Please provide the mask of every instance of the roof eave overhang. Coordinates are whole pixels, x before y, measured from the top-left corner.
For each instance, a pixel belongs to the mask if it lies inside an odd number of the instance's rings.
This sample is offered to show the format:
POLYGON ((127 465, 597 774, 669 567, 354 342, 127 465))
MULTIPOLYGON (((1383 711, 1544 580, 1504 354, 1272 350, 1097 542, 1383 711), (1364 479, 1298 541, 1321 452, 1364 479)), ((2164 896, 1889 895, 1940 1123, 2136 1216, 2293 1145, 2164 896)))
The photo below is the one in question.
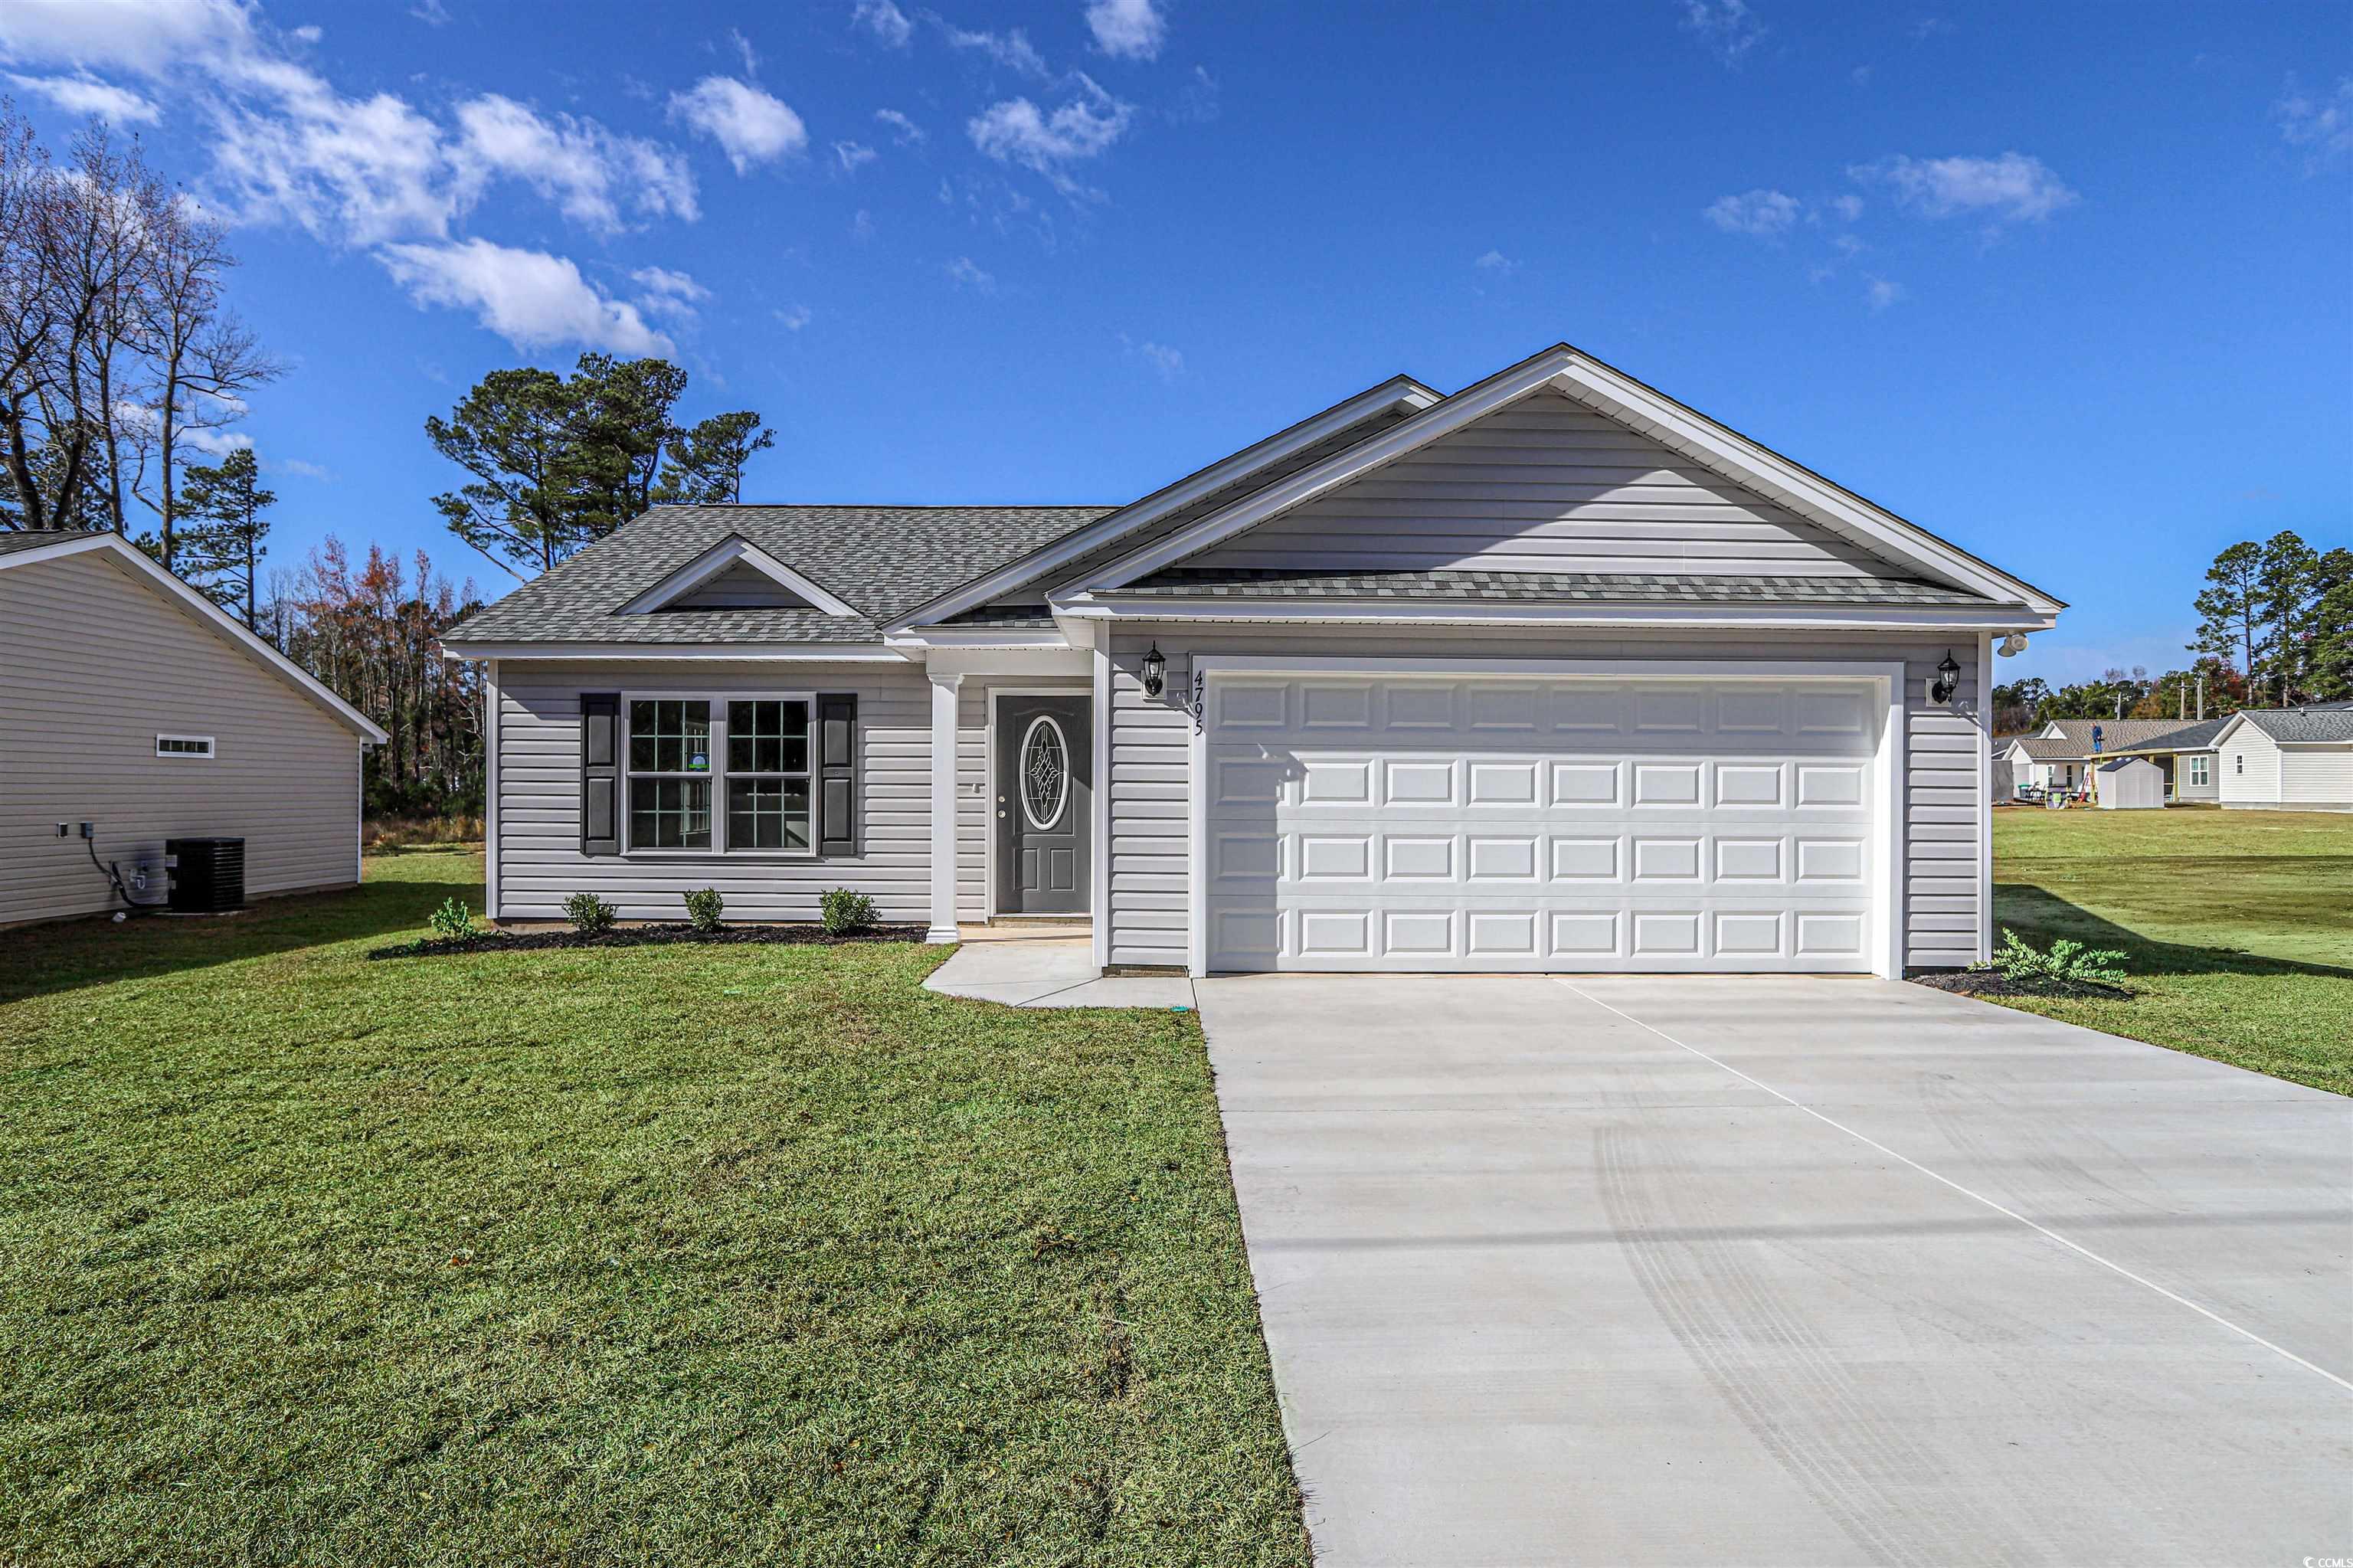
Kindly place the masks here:
POLYGON ((1200 500, 1252 471, 1281 460, 1379 412, 1398 407, 1420 411, 1443 401, 1441 395, 1408 376, 1398 376, 1217 462, 902 615, 886 627, 886 634, 898 635, 931 626, 1036 581, 1124 534, 1140 528, 1200 500))
POLYGON ((506 641, 444 640, 443 648, 448 657, 466 661, 664 662, 733 661, 808 662, 900 662, 904 656, 880 642, 810 643, 757 642, 645 643, 574 641, 506 641))
POLYGON ((1087 594, 1056 598, 1053 607, 1058 616, 1080 620, 1285 622, 1389 625, 1510 625, 1765 629, 1995 632, 2048 629, 2052 620, 2015 605, 1942 606, 1542 603, 1320 599, 1291 600, 1167 597, 1145 599, 1105 599, 1087 594))
POLYGON ((976 629, 967 630, 927 626, 914 632, 887 635, 883 643, 892 650, 919 652, 935 649, 1066 649, 1075 646, 1065 632, 1060 627, 997 631, 976 629))
POLYGON ((1884 557, 1990 599, 2021 601, 2047 625, 2066 605, 2038 590, 1575 348, 1562 344, 1430 406, 1368 439, 1109 564, 1070 589, 1084 591, 1124 586, 1338 487, 1546 387, 1650 435, 1884 557))

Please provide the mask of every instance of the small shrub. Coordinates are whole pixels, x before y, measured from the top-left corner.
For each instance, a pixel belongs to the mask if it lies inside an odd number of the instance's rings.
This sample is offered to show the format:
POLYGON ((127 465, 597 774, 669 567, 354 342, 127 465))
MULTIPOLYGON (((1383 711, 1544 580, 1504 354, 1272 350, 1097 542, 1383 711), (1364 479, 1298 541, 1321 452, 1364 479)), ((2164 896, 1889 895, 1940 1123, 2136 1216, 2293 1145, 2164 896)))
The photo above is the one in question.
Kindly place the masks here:
POLYGON ((879 923, 873 900, 867 895, 845 888, 835 888, 821 895, 820 914, 822 927, 828 934, 838 936, 879 923))
POLYGON ((477 928, 468 905, 455 898, 445 898, 441 906, 428 915, 427 925, 436 939, 453 942, 463 940, 476 934, 477 928))
POLYGON ((582 891, 567 896, 564 905, 565 916, 576 930, 585 934, 595 934, 609 929, 614 924, 617 913, 615 907, 592 893, 582 891))
POLYGON ((684 892, 683 898, 690 923, 698 932, 715 933, 721 927, 724 903, 723 896, 715 887, 684 892))
POLYGON ((2117 949, 2088 949, 2081 943, 2066 938, 2055 938, 2047 953, 2038 950, 2005 927, 2002 945, 1986 967, 1999 969, 2010 980, 2021 982, 2049 981, 2070 984, 2121 986, 2128 977, 2120 965, 2126 954, 2117 949))

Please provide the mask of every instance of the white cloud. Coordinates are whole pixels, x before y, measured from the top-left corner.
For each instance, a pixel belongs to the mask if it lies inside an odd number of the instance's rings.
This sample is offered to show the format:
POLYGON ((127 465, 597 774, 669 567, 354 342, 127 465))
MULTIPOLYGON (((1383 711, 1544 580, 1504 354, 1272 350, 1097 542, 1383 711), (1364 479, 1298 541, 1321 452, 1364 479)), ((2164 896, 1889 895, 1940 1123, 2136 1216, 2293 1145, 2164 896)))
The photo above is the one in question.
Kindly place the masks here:
POLYGON ((215 458, 224 457, 234 451, 252 448, 254 444, 253 438, 245 432, 197 427, 183 428, 178 436, 190 446, 215 458))
POLYGON ((1868 63, 1854 67, 1850 73, 1850 79, 1856 88, 1864 88, 1869 85, 1873 72, 1873 67, 1868 63))
POLYGON ((791 307, 776 309, 773 313, 776 320, 789 331, 797 333, 804 329, 812 319, 811 313, 806 306, 796 305, 791 307))
POLYGON ((759 63, 759 56, 748 37, 739 29, 730 26, 727 36, 730 46, 736 50, 744 64, 746 77, 757 77, 759 63))
POLYGON ((302 460, 291 458, 271 458, 263 461, 261 466, 266 471, 285 473, 322 482, 332 482, 335 476, 332 471, 323 466, 302 460))
POLYGON ((920 145, 927 141, 927 133, 907 115, 896 110, 887 108, 876 111, 874 119, 891 130, 895 142, 901 146, 920 145))
POLYGON ((1053 74, 1044 59, 1028 40, 1021 29, 1016 27, 1002 35, 983 31, 966 31, 933 16, 950 45, 957 49, 980 52, 1001 66, 1040 79, 1053 74))
POLYGON ((1166 17, 1152 0, 1094 0, 1086 6, 1085 18, 1098 47, 1104 54, 1116 58, 1149 60, 1157 57, 1166 37, 1166 17))
POLYGON ((1744 0, 1683 0, 1681 27, 1695 35, 1726 67, 1736 67, 1762 38, 1767 30, 1756 17, 1744 0))
POLYGON ((1867 279, 1865 300, 1870 309, 1875 313, 1884 311, 1907 297, 1907 291, 1902 284, 1876 277, 1867 279))
POLYGON ((857 169, 879 158, 879 152, 856 141, 835 141, 832 146, 840 168, 846 173, 855 173, 857 169))
POLYGON ((671 95, 669 105, 670 116, 715 139, 726 153, 739 175, 748 174, 754 164, 768 162, 802 151, 808 142, 806 128, 799 115, 779 100, 758 88, 730 77, 706 76, 690 90, 671 95))
POLYGON ((1828 205, 1840 218, 1850 223, 1858 220, 1864 209, 1864 203, 1860 196, 1848 193, 1834 197, 1828 205))
POLYGON ((1848 171, 1855 180, 1889 185, 1904 207, 1927 217, 1939 217, 1964 214, 1986 217, 1993 222, 2041 220, 2081 199, 2056 174, 2037 158, 2012 151, 1995 157, 1957 157, 1920 160, 1898 154, 1874 164, 1854 166, 1848 171))
POLYGON ((70 114, 96 116, 116 123, 153 122, 160 117, 158 107, 136 92, 106 83, 88 76, 40 78, 12 74, 7 79, 19 89, 45 98, 70 114))
POLYGON ((860 0, 853 14, 853 25, 864 27, 887 48, 904 48, 911 43, 913 28, 910 20, 892 0, 860 0))
POLYGON ((1098 157, 1123 135, 1132 121, 1133 108, 1113 99, 1082 72, 1076 77, 1082 94, 1048 114, 1025 96, 996 103, 967 122, 968 134, 978 151, 997 161, 1020 164, 1040 174, 1067 196, 1091 195, 1070 175, 1070 165, 1098 157))
POLYGON ((250 15, 237 0, 13 0, 0 10, 0 51, 17 60, 58 60, 83 68, 117 68, 155 77, 181 65, 248 54, 259 48, 250 15))
POLYGON ((2289 145, 2307 150, 2306 173, 2310 175, 2353 158, 2353 77, 2340 78, 2333 96, 2325 91, 2316 95, 2304 91, 2292 77, 2273 109, 2283 137, 2289 145))
POLYGON ((419 4, 413 5, 408 12, 411 16, 435 27, 445 26, 451 20, 443 0, 420 0, 419 4))
POLYGON ((862 243, 871 239, 875 232, 875 226, 871 212, 861 207, 855 213, 849 230, 852 239, 862 243))
POLYGON ((957 285, 983 294, 994 293, 996 287, 995 276, 981 269, 968 257, 959 257, 948 264, 944 270, 948 277, 957 285))
POLYGON ((674 355, 672 341, 649 325, 636 305, 612 299, 586 280, 572 260, 543 252, 510 248, 476 238, 439 244, 402 243, 385 246, 377 253, 380 261, 417 303, 473 310, 480 323, 525 351, 563 344, 631 355, 674 355))
POLYGON ((609 232, 621 227, 618 199, 624 189, 636 210, 652 216, 670 214, 691 220, 697 214, 693 182, 681 156, 649 142, 615 135, 596 123, 560 114, 551 123, 522 104, 492 93, 461 103, 456 111, 461 139, 450 152, 462 185, 469 186, 468 207, 480 182, 495 175, 519 179, 558 206, 565 216, 590 228, 609 232))
POLYGON ((686 273, 657 266, 650 266, 633 271, 629 277, 646 291, 637 301, 640 310, 688 324, 696 319, 696 305, 712 298, 710 291, 686 273))
POLYGON ((1155 371, 1164 381, 1173 381, 1183 374, 1185 367, 1184 356, 1179 350, 1155 342, 1146 341, 1134 345, 1134 352, 1155 371))
POLYGON ((1740 195, 1722 196, 1704 210, 1703 217, 1724 231, 1770 238, 1788 231, 1800 214, 1800 204, 1793 197, 1776 189, 1757 189, 1740 195))
POLYGON ((1500 250, 1491 249, 1474 260, 1473 266, 1477 269, 1496 277, 1507 276, 1518 270, 1521 263, 1504 256, 1500 250))

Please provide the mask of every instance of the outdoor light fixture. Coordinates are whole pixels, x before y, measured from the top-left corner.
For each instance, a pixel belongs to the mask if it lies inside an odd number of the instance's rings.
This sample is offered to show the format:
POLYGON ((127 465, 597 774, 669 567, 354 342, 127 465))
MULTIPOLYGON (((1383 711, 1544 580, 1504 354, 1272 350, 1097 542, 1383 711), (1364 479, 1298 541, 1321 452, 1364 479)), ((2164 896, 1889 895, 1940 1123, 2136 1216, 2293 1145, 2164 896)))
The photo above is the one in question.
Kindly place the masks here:
POLYGON ((1165 657, 1157 648, 1156 641, 1142 660, 1142 683, 1146 696, 1156 697, 1164 691, 1166 662, 1165 657))
POLYGON ((1949 705, 1957 689, 1959 668, 1948 651, 1936 668, 1936 675, 1929 688, 1929 696, 1932 703, 1939 706, 1949 705))

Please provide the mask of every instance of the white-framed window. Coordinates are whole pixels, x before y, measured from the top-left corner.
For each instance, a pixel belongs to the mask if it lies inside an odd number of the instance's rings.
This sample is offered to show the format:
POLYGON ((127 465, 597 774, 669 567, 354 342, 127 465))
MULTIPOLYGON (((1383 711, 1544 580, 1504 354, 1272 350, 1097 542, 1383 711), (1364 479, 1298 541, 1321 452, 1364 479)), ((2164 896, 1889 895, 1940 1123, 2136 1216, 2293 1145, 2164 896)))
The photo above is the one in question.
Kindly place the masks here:
POLYGON ((814 694, 628 694, 622 699, 625 853, 815 855, 816 848, 810 758, 815 706, 814 694))
POLYGON ((2201 755, 2194 755, 2188 758, 2188 781, 2193 787, 2207 787, 2211 782, 2210 758, 2201 755))
POLYGON ((158 734, 154 738, 155 755, 160 758, 210 759, 216 756, 214 736, 207 736, 175 735, 158 734))

